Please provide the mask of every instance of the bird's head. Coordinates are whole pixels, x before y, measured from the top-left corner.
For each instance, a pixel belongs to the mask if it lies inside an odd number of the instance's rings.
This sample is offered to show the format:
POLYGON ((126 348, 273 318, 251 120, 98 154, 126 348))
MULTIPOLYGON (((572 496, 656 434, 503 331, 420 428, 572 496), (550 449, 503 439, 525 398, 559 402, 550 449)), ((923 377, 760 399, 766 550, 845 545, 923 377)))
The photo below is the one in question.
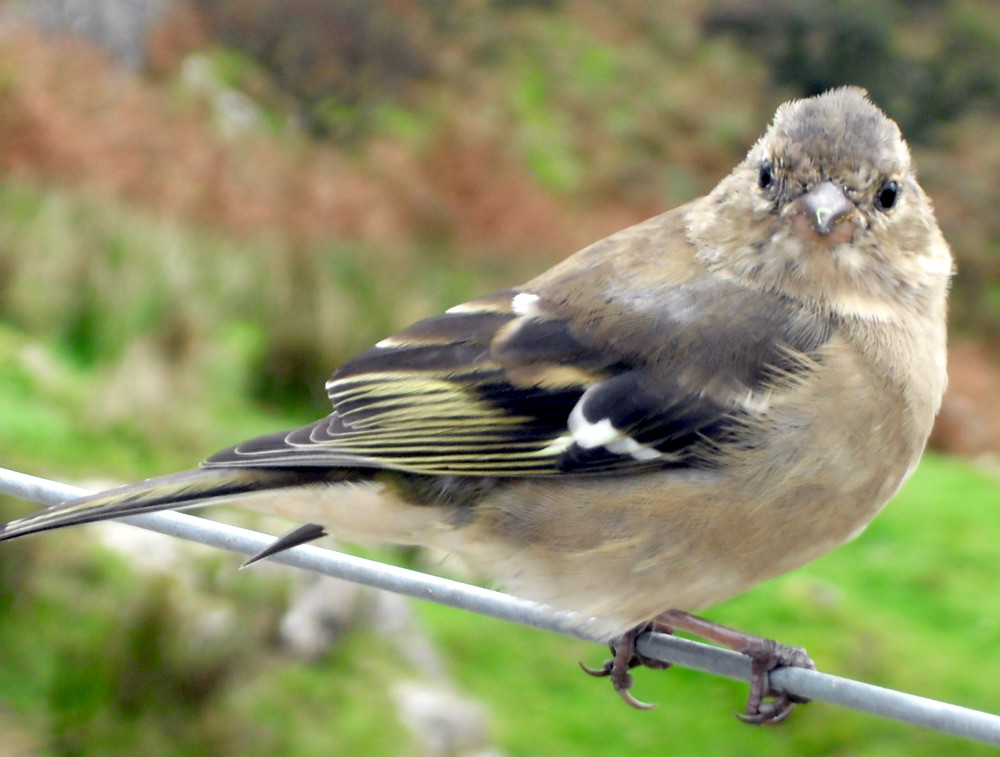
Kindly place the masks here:
POLYGON ((712 269, 752 286, 770 289, 847 314, 886 320, 899 300, 918 306, 926 290, 943 293, 951 272, 951 258, 936 223, 930 201, 917 182, 908 147, 897 125, 872 103, 861 88, 841 87, 811 98, 788 102, 779 107, 769 128, 734 171, 691 211, 688 231, 702 258, 712 269))

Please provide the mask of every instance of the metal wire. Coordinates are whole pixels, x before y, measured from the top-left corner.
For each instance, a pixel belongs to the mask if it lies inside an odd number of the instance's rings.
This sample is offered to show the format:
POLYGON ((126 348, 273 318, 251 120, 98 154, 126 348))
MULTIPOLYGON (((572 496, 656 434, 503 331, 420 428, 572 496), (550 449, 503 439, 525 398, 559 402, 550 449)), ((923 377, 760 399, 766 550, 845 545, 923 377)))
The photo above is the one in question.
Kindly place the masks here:
MULTIPOLYGON (((542 606, 501 593, 305 544, 275 555, 268 560, 306 570, 589 641, 601 641, 589 628, 586 619, 569 613, 556 613, 542 606)), ((803 698, 823 701, 979 741, 1000 745, 1000 720, 998 716, 815 671, 796 668, 780 668, 771 674, 771 686, 803 698)), ((272 542, 274 537, 202 518, 173 512, 164 512, 123 518, 122 522, 152 531, 251 556, 272 542)), ((672 636, 650 633, 639 638, 638 649, 646 657, 742 681, 750 681, 750 660, 738 653, 672 636)), ((50 506, 91 493, 87 490, 9 470, 0 468, 0 492, 50 506)))

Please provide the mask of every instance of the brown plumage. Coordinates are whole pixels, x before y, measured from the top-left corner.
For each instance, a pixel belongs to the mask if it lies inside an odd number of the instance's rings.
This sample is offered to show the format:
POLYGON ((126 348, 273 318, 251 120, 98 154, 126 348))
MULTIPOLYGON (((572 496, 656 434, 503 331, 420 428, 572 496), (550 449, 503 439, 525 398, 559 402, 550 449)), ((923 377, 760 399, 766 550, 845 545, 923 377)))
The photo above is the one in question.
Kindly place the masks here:
POLYGON ((595 243, 524 285, 471 301, 392 336, 345 364, 327 384, 334 412, 308 427, 252 440, 209 458, 201 471, 156 479, 66 504, 7 525, 0 539, 82 522, 253 494, 247 505, 323 526, 344 538, 430 545, 462 554, 515 593, 580 613, 611 639, 671 608, 700 609, 805 563, 856 535, 895 493, 919 461, 945 386, 945 315, 951 259, 898 128, 856 88, 844 88, 781 106, 771 126, 740 164, 709 195, 595 243))

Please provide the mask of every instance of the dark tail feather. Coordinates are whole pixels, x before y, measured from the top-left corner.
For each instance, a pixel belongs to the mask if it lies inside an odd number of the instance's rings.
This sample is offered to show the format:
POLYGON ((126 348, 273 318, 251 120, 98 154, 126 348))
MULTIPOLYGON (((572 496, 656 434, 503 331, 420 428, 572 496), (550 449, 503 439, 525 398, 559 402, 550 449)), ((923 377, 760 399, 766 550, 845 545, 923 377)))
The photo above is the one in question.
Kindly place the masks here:
POLYGON ((209 468, 196 470, 155 478, 62 503, 0 526, 0 541, 11 539, 46 530, 164 510, 182 509, 234 499, 243 495, 283 488, 315 484, 344 482, 358 477, 358 473, 349 469, 290 468, 286 469, 209 468))

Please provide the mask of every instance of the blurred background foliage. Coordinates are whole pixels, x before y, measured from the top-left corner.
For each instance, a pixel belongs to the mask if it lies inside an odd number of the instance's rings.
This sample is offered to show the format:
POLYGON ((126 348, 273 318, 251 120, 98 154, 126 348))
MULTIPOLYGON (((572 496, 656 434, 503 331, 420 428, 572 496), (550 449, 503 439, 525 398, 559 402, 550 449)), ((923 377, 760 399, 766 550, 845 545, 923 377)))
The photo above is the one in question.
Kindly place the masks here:
MULTIPOLYGON (((322 382, 336 365, 392 331, 463 300, 525 279, 592 240, 706 192, 744 155, 780 102, 846 83, 862 85, 904 129, 959 265, 952 301, 952 385, 934 441, 939 450, 974 458, 978 467, 936 456, 864 538, 809 568, 721 607, 714 616, 809 647, 823 668, 983 708, 996 707, 997 689, 983 673, 1000 647, 1000 603, 990 589, 1000 528, 993 471, 1000 444, 1000 342, 1000 8, 988 0, 795 1, 405 0, 6 0, 0 6, 0 439, 4 465, 65 480, 96 476, 127 480, 189 466, 218 447, 327 412, 322 382)), ((266 569, 236 576, 232 559, 184 550, 157 568, 82 529, 0 549, 0 719, 10 744, 0 754, 636 754, 936 754, 956 742, 814 704, 780 731, 756 732, 728 720, 741 698, 739 687, 681 671, 639 675, 640 697, 664 703, 654 715, 628 712, 609 691, 578 676, 572 661, 595 650, 437 608, 419 608, 422 624, 448 657, 449 681, 485 704, 486 734, 433 741, 400 714, 398 682, 420 668, 400 650, 370 654, 370 630, 347 635, 318 658, 302 661, 282 646, 280 627, 305 579, 266 569)))

